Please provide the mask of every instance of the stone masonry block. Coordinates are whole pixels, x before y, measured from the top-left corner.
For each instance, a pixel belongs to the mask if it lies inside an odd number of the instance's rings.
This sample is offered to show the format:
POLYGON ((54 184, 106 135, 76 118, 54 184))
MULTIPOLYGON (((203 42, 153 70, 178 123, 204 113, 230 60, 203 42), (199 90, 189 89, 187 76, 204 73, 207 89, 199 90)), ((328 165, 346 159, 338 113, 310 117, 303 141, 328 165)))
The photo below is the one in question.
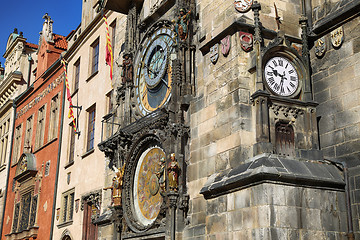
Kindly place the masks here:
POLYGON ((244 230, 243 226, 242 217, 242 211, 238 210, 237 211, 233 211, 229 212, 228 217, 228 225, 229 231, 237 231, 244 230))
POLYGON ((218 141, 217 142, 217 153, 221 153, 225 151, 233 148, 240 145, 241 141, 240 140, 240 134, 236 133, 230 135, 229 136, 222 139, 218 141))
POLYGON ((193 211, 191 212, 195 213, 200 212, 205 212, 206 210, 206 202, 204 198, 198 197, 200 198, 194 198, 192 202, 193 211))
POLYGON ((329 132, 325 134, 321 135, 321 146, 323 147, 327 147, 331 146, 344 142, 345 137, 344 136, 344 132, 342 129, 340 130, 329 132))
POLYGON ((207 216, 206 219, 206 233, 209 234, 213 234, 221 232, 227 232, 227 219, 226 214, 222 214, 220 215, 215 215, 207 216))
POLYGON ((215 164, 215 171, 218 172, 222 171, 228 168, 229 160, 229 153, 228 151, 216 155, 215 164))
POLYGON ((344 129, 344 131, 345 141, 352 140, 360 138, 360 131, 359 124, 354 124, 356 125, 349 126, 344 129))
POLYGON ((253 208, 244 208, 242 209, 243 221, 243 228, 248 229, 252 229, 258 227, 258 221, 257 208, 251 207, 253 208))
POLYGON ((252 205, 251 202, 251 198, 250 189, 245 189, 238 191, 234 193, 235 209, 240 209, 249 207, 252 205))

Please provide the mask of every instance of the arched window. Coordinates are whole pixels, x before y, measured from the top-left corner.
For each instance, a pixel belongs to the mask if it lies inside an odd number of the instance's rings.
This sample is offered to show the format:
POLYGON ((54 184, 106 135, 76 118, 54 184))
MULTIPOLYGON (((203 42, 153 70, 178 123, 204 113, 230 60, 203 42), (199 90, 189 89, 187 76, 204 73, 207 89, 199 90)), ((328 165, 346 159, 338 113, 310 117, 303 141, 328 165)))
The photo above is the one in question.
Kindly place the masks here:
POLYGON ((276 124, 275 131, 276 142, 275 147, 275 153, 281 155, 289 156, 293 156, 295 155, 294 136, 294 130, 292 126, 287 122, 279 122, 276 124))

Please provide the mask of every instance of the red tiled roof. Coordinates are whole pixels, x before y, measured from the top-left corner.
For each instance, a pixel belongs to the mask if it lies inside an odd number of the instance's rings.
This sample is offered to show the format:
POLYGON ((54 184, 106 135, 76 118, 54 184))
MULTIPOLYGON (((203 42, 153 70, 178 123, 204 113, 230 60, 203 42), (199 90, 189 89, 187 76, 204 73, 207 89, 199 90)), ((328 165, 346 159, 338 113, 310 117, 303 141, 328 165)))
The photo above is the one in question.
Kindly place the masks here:
POLYGON ((55 47, 61 49, 66 50, 67 48, 67 42, 66 37, 60 35, 54 34, 53 33, 54 44, 55 42, 55 47))
POLYGON ((31 43, 26 42, 25 45, 27 47, 35 49, 38 49, 38 45, 31 43))

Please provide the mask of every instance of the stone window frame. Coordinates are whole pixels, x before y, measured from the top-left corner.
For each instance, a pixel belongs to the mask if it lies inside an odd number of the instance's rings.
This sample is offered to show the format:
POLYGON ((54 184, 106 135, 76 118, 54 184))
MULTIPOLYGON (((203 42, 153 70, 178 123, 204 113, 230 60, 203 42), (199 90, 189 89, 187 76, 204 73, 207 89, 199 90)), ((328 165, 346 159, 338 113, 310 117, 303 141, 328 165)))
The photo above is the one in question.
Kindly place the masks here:
POLYGON ((21 146, 22 138, 22 123, 20 123, 17 127, 16 125, 14 137, 13 147, 12 160, 13 164, 16 164, 18 161, 20 157, 21 146))
POLYGON ((74 64, 74 76, 73 93, 75 93, 79 88, 80 76, 81 64, 80 66, 81 62, 81 57, 79 57, 74 64))
POLYGON ((38 114, 36 128, 35 148, 35 150, 39 149, 40 148, 44 145, 45 129, 46 125, 46 110, 47 104, 45 104, 38 109, 38 114))
POLYGON ((117 20, 116 17, 110 25, 109 24, 110 30, 111 44, 113 55, 114 57, 115 48, 115 44, 116 30, 117 20))
POLYGON ((26 121, 25 132, 24 141, 23 152, 31 152, 32 135, 33 131, 34 118, 34 114, 32 114, 32 115, 28 117, 26 121), (27 151, 27 147, 31 148, 29 150, 31 151, 27 151))
POLYGON ((60 103, 61 93, 59 92, 51 99, 50 110, 49 128, 48 135, 48 140, 50 141, 57 138, 58 132, 59 121, 60 107, 60 103))
POLYGON ((96 112, 96 104, 93 104, 92 106, 87 109, 87 116, 88 114, 87 121, 87 131, 86 144, 86 148, 87 152, 88 152, 94 149, 95 145, 95 130, 96 112))
POLYGON ((6 117, 0 124, 0 167, 2 167, 6 165, 7 151, 9 139, 10 121, 10 117, 6 117))
POLYGON ((71 224, 73 220, 74 215, 75 197, 75 188, 73 188, 71 189, 66 191, 62 193, 61 200, 61 207, 60 220, 60 224, 70 223, 71 224))
MULTIPOLYGON (((12 225, 12 233, 18 233, 26 231, 30 228, 35 227, 36 227, 37 223, 38 210, 39 202, 39 194, 34 194, 34 192, 35 186, 31 184, 31 185, 28 186, 19 190, 19 197, 20 201, 16 203, 16 198, 14 204, 15 207, 13 212, 12 225), (24 211, 23 208, 23 198, 30 193, 30 196, 29 211, 24 211), (27 218, 27 227, 24 229, 19 229, 20 227, 21 222, 25 213, 29 215, 24 217, 27 218), (16 214, 17 208, 18 206, 18 211, 16 214), (35 209, 35 214, 34 211, 34 207, 35 209)), ((25 183, 24 185, 29 185, 25 183)))
POLYGON ((91 61, 89 65, 90 67, 90 76, 91 76, 97 73, 99 69, 99 63, 100 45, 100 38, 98 37, 91 45, 91 50, 90 61, 91 61))

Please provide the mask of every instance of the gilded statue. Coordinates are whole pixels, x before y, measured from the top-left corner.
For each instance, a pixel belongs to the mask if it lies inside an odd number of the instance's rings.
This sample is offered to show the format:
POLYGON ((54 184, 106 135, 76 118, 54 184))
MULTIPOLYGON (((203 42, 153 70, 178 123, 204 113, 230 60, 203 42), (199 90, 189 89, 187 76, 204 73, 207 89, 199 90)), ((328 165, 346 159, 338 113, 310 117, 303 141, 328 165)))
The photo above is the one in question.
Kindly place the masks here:
POLYGON ((173 152, 170 156, 170 162, 169 162, 167 170, 168 170, 169 188, 170 191, 174 191, 176 192, 178 191, 179 179, 178 180, 181 170, 181 169, 178 163, 175 158, 175 154, 173 152))
POLYGON ((104 190, 111 189, 112 191, 112 202, 114 206, 121 206, 122 191, 123 181, 124 172, 125 168, 125 164, 121 167, 123 168, 118 168, 118 169, 114 167, 114 169, 116 176, 114 177, 113 178, 112 186, 104 188, 104 190))

